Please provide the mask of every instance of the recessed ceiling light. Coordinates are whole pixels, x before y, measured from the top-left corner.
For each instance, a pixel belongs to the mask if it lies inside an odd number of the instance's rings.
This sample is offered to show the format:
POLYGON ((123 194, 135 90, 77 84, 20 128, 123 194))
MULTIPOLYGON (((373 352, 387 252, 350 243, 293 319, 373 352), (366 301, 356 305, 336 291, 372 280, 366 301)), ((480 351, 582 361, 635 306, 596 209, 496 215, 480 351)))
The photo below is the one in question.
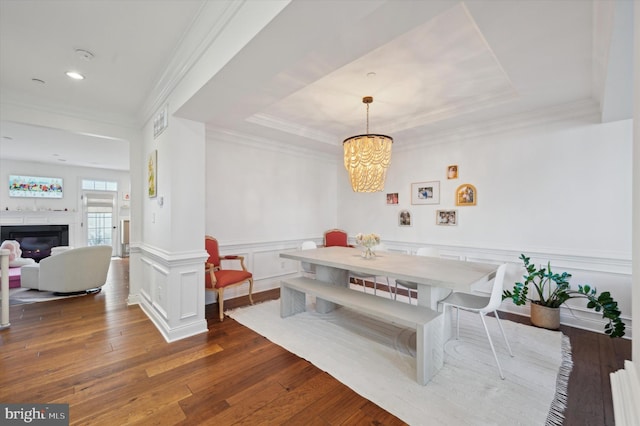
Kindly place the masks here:
POLYGON ((75 71, 69 71, 65 73, 67 74, 66 75, 71 78, 77 80, 83 80, 85 77, 81 74, 75 71))
POLYGON ((41 79, 35 78, 31 78, 32 82, 39 84, 45 84, 45 81, 41 79))

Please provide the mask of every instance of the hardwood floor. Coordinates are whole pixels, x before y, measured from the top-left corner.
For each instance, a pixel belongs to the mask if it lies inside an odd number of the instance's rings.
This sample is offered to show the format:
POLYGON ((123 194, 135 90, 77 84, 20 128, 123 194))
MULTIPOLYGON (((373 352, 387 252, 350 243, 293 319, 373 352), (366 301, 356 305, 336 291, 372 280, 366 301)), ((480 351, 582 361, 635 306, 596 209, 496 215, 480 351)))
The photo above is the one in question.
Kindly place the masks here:
MULTIPOLYGON (((11 328, 0 331, 0 401, 4 403, 69 403, 71 424, 98 425, 141 424, 145 425, 256 424, 327 425, 353 424, 398 425, 403 423, 392 415, 355 393, 327 374, 229 318, 220 323, 217 319, 217 305, 207 305, 208 332, 169 345, 137 306, 127 306, 128 284, 128 259, 113 259, 107 283, 98 294, 50 302, 13 306, 10 313, 11 328)), ((569 403, 566 412, 566 425, 614 425, 608 373, 622 368, 624 360, 631 357, 631 342, 564 326, 562 331, 571 338, 574 366, 569 385, 569 403)), ((276 290, 253 295, 256 302, 279 297, 276 290)), ((247 297, 224 302, 229 309, 249 303, 247 297)), ((526 318, 511 315, 509 319, 527 323, 526 318)))

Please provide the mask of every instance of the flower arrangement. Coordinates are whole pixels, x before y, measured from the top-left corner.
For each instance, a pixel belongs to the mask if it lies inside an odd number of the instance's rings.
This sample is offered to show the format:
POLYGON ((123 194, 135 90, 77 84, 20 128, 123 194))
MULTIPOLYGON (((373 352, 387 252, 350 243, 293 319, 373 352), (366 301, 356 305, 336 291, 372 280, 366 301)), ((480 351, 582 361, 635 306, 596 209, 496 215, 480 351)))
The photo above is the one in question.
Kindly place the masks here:
POLYGON ((380 244, 380 236, 374 233, 366 234, 359 233, 355 236, 355 240, 357 244, 365 247, 370 248, 380 244))
POLYGON ((380 243, 380 236, 374 233, 366 234, 359 233, 355 236, 355 240, 357 244, 365 248, 362 253, 363 258, 370 259, 376 256, 372 248, 380 243))

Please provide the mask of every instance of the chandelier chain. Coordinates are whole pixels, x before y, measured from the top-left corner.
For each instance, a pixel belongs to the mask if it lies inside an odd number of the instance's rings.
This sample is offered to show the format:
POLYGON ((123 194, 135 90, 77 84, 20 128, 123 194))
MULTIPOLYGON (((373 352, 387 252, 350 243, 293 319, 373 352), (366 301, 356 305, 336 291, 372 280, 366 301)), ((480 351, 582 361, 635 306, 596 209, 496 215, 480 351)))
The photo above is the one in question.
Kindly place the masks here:
POLYGON ((366 119, 366 134, 369 134, 369 103, 367 103, 366 106, 367 110, 366 119))

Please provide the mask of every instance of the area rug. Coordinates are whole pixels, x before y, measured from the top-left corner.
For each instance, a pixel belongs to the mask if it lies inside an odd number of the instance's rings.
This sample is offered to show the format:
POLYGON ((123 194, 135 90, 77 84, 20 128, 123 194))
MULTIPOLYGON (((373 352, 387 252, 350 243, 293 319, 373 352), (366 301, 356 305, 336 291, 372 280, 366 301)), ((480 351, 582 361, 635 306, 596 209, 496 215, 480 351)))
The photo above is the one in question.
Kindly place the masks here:
POLYGON ((460 311, 460 340, 453 339, 445 345, 445 365, 426 386, 419 386, 415 380, 415 331, 394 326, 361 315, 344 307, 328 314, 317 314, 312 302, 305 312, 284 319, 280 318, 279 299, 229 311, 230 317, 289 351, 307 360, 349 387, 410 425, 551 425, 562 424, 566 398, 566 387, 572 366, 570 340, 560 332, 554 332, 508 321, 502 321, 515 357, 510 357, 494 318, 487 320, 506 379, 501 381, 481 322, 477 314, 460 311))
POLYGON ((90 293, 68 294, 62 294, 54 292, 33 290, 26 288, 9 289, 9 302, 10 306, 33 303, 44 302, 53 300, 66 299, 74 297, 84 296, 90 293))

